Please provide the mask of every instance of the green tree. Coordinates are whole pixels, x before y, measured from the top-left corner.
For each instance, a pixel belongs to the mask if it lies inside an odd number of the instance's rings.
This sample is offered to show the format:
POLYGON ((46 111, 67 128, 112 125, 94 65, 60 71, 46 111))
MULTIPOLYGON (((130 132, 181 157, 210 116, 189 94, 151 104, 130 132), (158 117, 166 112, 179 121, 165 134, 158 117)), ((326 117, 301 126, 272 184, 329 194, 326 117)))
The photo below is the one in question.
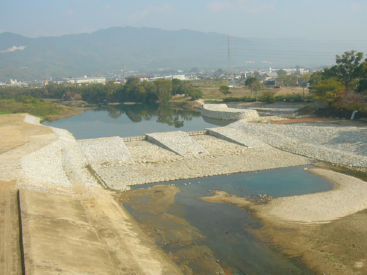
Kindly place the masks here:
POLYGON ((257 100, 257 94, 262 88, 262 84, 259 80, 258 78, 254 77, 248 77, 250 78, 246 79, 245 85, 249 87, 251 91, 251 96, 253 97, 255 92, 255 96, 257 100))
POLYGON ((230 90, 230 88, 226 85, 222 85, 219 87, 219 91, 225 95, 227 95, 231 93, 230 90))
POLYGON ((279 75, 277 79, 278 83, 282 84, 281 85, 290 87, 298 86, 299 78, 297 75, 279 75))
POLYGON ((163 79, 159 79, 155 81, 154 82, 154 83, 156 87, 156 95, 158 99, 159 103, 164 104, 168 103, 168 102, 172 95, 172 82, 171 80, 163 79))
POLYGON ((285 70, 281 69, 277 71, 278 76, 287 75, 287 72, 285 70))
POLYGON ((311 93, 314 97, 315 99, 325 103, 328 103, 328 105, 331 105, 339 99, 341 95, 346 89, 346 87, 341 82, 334 78, 333 78, 328 79, 319 81, 316 85, 312 86, 311 93))
POLYGON ((354 50, 350 51, 346 51, 342 56, 336 55, 336 65, 329 69, 328 73, 332 75, 333 74, 346 86, 348 90, 356 88, 356 79, 360 78, 362 73, 363 65, 362 66, 363 53, 354 50))
POLYGON ((201 90, 197 88, 194 88, 189 90, 187 95, 191 97, 191 100, 195 100, 201 98, 202 98, 202 92, 201 90))

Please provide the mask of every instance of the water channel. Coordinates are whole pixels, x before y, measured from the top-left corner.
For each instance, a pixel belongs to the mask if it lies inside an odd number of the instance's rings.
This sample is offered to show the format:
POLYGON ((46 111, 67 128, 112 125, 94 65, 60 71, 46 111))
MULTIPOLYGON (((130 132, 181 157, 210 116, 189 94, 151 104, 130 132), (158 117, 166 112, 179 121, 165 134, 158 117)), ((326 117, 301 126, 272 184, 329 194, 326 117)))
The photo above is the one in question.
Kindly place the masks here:
POLYGON ((295 259, 290 259, 257 239, 253 231, 262 227, 261 223, 252 217, 250 211, 227 204, 207 202, 199 198, 205 196, 211 196, 210 190, 219 190, 239 196, 254 198, 259 194, 265 194, 275 197, 287 196, 326 191, 332 188, 331 183, 304 170, 303 166, 250 173, 246 173, 161 183, 157 185, 176 186, 180 191, 174 195, 174 202, 165 209, 160 206, 157 212, 151 211, 162 202, 168 195, 156 196, 165 189, 153 189, 157 184, 140 186, 135 186, 131 192, 138 192, 123 204, 143 227, 155 238, 157 243, 181 266, 186 266, 196 274, 215 274, 218 270, 217 262, 229 274, 313 274, 295 259), (141 192, 141 189, 150 190, 150 192, 141 192), (144 203, 147 207, 141 207, 144 203))

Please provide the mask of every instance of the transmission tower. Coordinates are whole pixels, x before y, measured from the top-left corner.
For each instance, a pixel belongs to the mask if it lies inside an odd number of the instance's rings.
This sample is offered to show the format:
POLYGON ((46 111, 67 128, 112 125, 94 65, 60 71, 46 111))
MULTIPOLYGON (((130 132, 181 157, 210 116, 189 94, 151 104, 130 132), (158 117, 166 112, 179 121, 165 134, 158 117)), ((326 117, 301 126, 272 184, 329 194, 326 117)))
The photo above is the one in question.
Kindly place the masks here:
POLYGON ((231 36, 227 35, 227 59, 228 73, 231 73, 232 71, 232 65, 231 54, 232 56, 231 51, 231 44, 230 37, 231 36))

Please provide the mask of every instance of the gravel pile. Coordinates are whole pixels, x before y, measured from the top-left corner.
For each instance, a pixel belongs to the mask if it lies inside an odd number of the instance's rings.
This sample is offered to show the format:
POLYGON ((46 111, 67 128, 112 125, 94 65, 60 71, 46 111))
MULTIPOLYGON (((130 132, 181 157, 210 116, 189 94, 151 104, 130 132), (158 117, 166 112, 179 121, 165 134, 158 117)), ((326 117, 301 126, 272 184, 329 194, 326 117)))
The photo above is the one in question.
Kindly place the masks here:
POLYGON ((147 134, 147 140, 174 152, 179 155, 184 156, 198 156, 209 153, 198 143, 190 136, 186 132, 178 131, 171 132, 155 133, 147 134))
POLYGON ((227 126, 249 134, 276 148, 293 153, 314 159, 333 163, 339 165, 357 167, 367 167, 367 130, 363 128, 351 127, 312 126, 286 125, 276 125, 249 123, 243 121, 239 121, 227 126))

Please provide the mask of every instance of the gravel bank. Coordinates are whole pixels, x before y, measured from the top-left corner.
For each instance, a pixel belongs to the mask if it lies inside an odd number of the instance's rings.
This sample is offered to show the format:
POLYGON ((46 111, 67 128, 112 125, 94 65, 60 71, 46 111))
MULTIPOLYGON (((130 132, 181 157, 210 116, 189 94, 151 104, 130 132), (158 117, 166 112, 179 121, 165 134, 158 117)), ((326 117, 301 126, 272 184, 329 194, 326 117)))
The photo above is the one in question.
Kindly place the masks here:
POLYGON ((271 202, 259 209, 261 215, 267 218, 272 218, 287 221, 307 223, 317 223, 328 222, 357 212, 367 208, 367 183, 359 179, 329 170, 319 169, 313 168, 310 171, 336 184, 336 188, 331 191, 305 195, 280 198, 273 199, 271 202))

